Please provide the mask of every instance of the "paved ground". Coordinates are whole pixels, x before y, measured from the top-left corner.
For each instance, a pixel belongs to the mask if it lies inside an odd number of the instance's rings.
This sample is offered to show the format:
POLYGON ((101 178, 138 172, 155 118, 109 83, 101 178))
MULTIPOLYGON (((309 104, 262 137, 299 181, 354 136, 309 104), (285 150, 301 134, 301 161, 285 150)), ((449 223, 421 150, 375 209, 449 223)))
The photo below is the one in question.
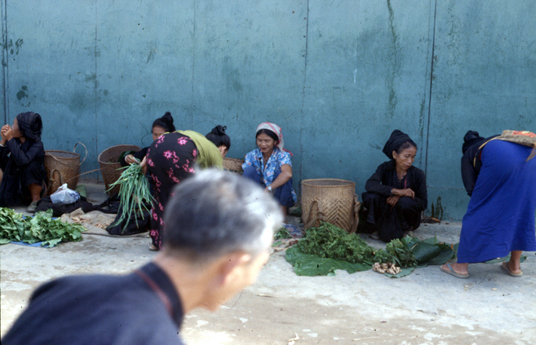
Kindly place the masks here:
MULTIPOLYGON (((281 253, 275 253, 262 271, 256 284, 243 292, 214 314, 199 309, 188 316, 181 331, 188 344, 289 344, 288 340, 298 335, 296 345, 307 344, 536 344, 536 253, 527 253, 528 259, 522 266, 525 276, 520 279, 511 278, 503 273, 498 265, 477 264, 470 267, 471 277, 463 281, 440 272, 437 266, 419 269, 409 276, 399 279, 391 279, 371 271, 349 274, 340 270, 335 277, 297 277, 281 253)), ((1 269, 1 330, 3 335, 24 307, 33 289, 47 280, 67 274, 103 273, 118 274, 126 273, 150 260, 156 254, 147 250, 149 239, 145 237, 116 238, 107 236, 85 235, 83 242, 62 244, 52 249, 36 248, 11 244, 0 247, 1 269)), ((440 240, 457 243, 460 229, 459 223, 422 226, 416 233, 417 237, 425 238, 437 235, 440 240)), ((102 186, 88 185, 89 198, 95 203, 105 198, 102 186)), ((374 246, 380 246, 378 242, 366 239, 374 246)))

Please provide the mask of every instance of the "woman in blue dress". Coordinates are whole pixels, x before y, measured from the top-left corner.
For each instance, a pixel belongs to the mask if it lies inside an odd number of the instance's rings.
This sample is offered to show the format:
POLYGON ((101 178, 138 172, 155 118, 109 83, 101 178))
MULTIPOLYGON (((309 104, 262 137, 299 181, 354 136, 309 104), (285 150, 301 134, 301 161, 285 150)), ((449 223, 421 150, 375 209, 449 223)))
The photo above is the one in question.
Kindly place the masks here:
POLYGON ((485 139, 479 136, 478 132, 470 131, 464 137, 462 164, 462 176, 467 192, 471 197, 466 214, 463 219, 457 258, 457 263, 442 265, 441 271, 459 278, 469 278, 468 264, 482 262, 511 255, 510 261, 502 263, 501 268, 510 276, 521 277, 520 258, 523 251, 536 251, 535 221, 536 201, 536 159, 531 159, 532 148, 507 141, 485 139))
POLYGON ((273 123, 265 122, 257 126, 256 135, 256 143, 258 148, 246 154, 245 161, 242 166, 244 171, 243 176, 252 180, 260 184, 278 200, 282 208, 284 214, 287 214, 288 208, 293 207, 297 200, 297 196, 292 187, 292 170, 291 153, 284 149, 284 141, 280 127, 273 123))

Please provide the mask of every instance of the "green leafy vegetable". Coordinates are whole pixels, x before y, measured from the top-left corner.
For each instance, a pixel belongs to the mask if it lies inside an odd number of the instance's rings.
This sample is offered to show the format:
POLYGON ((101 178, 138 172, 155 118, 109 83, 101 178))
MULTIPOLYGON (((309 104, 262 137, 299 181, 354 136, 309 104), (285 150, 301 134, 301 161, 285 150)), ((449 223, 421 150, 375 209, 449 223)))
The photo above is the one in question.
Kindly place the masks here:
POLYGON ((329 223, 323 223, 317 228, 310 228, 306 230, 306 236, 298 242, 298 246, 301 251, 306 254, 313 254, 323 258, 328 258, 348 261, 351 263, 362 263, 372 266, 375 250, 357 235, 348 233, 342 229, 329 223))
POLYGON ((342 269, 352 273, 370 269, 375 262, 382 264, 393 263, 402 270, 396 274, 383 273, 387 276, 397 278, 409 275, 415 268, 424 267, 429 264, 438 265, 446 262, 454 257, 455 252, 451 246, 443 243, 439 243, 436 238, 427 239, 422 241, 415 237, 409 236, 389 242, 385 249, 376 249, 371 247, 357 235, 351 234, 329 223, 324 223, 317 228, 308 229, 304 238, 295 246, 286 251, 286 260, 293 265, 296 274, 309 276, 322 275, 333 275, 336 269, 342 269))
POLYGON ((43 241, 42 245, 54 246, 61 242, 70 241, 81 241, 81 232, 86 230, 84 227, 78 224, 70 224, 62 222, 58 219, 52 219, 52 210, 36 213, 34 217, 23 218, 22 214, 15 213, 12 209, 4 208, 0 208, 0 244, 6 244, 15 241, 20 241, 31 244, 43 241))
POLYGON ((109 191, 119 184, 120 188, 119 194, 121 209, 121 215, 119 218, 113 225, 117 225, 126 220, 123 230, 126 228, 133 215, 137 226, 138 224, 137 218, 139 214, 144 220, 143 211, 150 211, 154 199, 151 194, 149 184, 139 164, 132 164, 127 167, 123 168, 124 170, 117 181, 110 185, 109 191))
POLYGON ((279 229, 275 235, 274 239, 276 240, 283 239, 287 239, 292 238, 292 236, 286 228, 283 227, 279 229))

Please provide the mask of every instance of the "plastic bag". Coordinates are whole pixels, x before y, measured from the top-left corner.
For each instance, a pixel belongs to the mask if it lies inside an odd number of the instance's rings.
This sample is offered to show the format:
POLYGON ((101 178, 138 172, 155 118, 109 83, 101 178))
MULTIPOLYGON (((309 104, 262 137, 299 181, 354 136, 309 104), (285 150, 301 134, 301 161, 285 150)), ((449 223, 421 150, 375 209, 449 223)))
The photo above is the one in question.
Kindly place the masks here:
POLYGON ((68 184, 64 184, 58 188, 57 191, 50 195, 50 198, 53 204, 70 204, 74 203, 80 199, 80 194, 77 192, 68 188, 67 185, 68 184))

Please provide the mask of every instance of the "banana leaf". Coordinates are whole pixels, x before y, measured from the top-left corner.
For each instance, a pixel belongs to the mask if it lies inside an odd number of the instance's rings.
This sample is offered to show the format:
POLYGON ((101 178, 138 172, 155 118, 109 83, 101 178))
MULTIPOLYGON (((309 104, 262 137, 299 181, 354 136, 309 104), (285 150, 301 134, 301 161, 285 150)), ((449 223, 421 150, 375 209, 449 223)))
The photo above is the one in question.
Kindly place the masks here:
POLYGON ((440 247, 436 244, 432 244, 422 241, 415 244, 411 249, 417 262, 421 264, 426 263, 438 256, 442 251, 440 247))
POLYGON ((311 254, 306 254, 300 251, 296 245, 286 250, 286 259, 294 268, 295 274, 302 276, 335 275, 335 270, 339 269, 341 270, 345 270, 350 274, 359 271, 365 271, 371 269, 371 265, 357 263, 355 264, 342 260, 324 258, 320 258, 319 256, 311 254))
POLYGON ((405 268, 402 268, 401 270, 398 274, 394 275, 388 273, 384 273, 385 276, 392 278, 400 278, 406 276, 410 274, 414 271, 416 267, 409 267, 405 268))

